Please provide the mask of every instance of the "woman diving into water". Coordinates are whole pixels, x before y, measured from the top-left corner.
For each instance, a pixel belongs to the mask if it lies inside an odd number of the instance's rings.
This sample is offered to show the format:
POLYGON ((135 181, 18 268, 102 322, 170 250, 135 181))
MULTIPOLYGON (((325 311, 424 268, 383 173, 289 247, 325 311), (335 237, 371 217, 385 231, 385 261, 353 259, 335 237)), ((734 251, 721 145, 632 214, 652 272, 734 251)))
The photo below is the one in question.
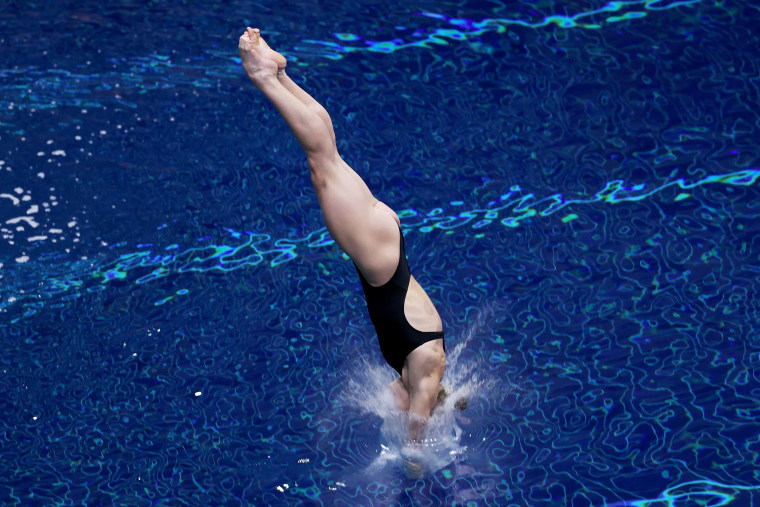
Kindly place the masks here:
POLYGON ((421 444, 427 422, 433 410, 444 394, 440 385, 446 365, 446 357, 442 321, 430 298, 410 273, 406 258, 399 217, 391 208, 374 197, 361 177, 343 161, 338 152, 332 122, 326 110, 313 98, 289 78, 285 71, 286 58, 266 45, 257 29, 248 28, 239 40, 239 52, 247 76, 275 107, 286 122, 306 154, 311 177, 328 231, 339 246, 354 262, 364 291, 370 316, 376 331, 383 357, 401 376, 390 385, 398 406, 409 413, 407 455, 421 444))

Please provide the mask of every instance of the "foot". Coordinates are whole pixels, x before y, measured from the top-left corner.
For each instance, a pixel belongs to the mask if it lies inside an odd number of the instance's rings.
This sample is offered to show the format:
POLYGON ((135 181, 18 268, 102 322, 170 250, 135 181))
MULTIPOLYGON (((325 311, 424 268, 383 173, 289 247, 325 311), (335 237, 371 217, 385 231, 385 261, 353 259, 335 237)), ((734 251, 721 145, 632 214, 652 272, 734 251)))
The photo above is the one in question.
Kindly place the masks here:
POLYGON ((283 55, 271 49, 260 35, 259 29, 254 29, 249 27, 239 40, 239 50, 244 69, 251 80, 255 82, 260 79, 270 77, 276 77, 278 73, 284 71, 287 61, 283 55))

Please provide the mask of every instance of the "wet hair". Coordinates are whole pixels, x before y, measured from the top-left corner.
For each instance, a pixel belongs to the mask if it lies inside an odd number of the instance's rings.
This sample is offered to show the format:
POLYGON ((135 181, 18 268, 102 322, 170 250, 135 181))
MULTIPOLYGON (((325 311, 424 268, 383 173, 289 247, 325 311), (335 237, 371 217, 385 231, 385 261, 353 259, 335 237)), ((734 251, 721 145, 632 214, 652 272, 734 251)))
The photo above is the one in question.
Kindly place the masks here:
MULTIPOLYGON (((434 409, 440 405, 444 404, 449 395, 448 394, 445 387, 441 384, 439 384, 439 389, 435 405, 431 411, 431 415, 434 409)), ((467 408, 468 404, 468 400, 465 396, 457 400, 454 404, 454 408, 458 411, 462 411, 467 408)))

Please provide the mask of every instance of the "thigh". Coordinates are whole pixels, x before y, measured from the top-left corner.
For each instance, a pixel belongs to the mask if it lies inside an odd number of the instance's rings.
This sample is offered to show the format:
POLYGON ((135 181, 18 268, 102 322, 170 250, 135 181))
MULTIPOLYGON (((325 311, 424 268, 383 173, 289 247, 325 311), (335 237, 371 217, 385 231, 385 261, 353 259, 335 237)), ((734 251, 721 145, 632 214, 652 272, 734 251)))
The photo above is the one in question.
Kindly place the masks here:
POLYGON ((354 261, 367 279, 373 285, 381 285, 391 277, 396 268, 399 257, 400 235, 397 216, 389 207, 375 198, 359 175, 338 156, 335 160, 316 168, 312 166, 312 178, 326 225, 332 237, 344 252, 354 261))

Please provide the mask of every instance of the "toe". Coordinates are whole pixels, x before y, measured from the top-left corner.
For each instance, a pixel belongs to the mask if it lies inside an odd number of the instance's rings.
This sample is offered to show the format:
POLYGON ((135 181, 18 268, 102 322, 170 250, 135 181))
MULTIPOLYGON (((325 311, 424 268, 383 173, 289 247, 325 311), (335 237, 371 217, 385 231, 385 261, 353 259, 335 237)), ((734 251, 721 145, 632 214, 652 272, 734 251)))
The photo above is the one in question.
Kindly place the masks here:
POLYGON ((259 37, 259 33, 258 29, 253 29, 249 27, 247 29, 247 33, 251 42, 254 46, 258 44, 259 37))

